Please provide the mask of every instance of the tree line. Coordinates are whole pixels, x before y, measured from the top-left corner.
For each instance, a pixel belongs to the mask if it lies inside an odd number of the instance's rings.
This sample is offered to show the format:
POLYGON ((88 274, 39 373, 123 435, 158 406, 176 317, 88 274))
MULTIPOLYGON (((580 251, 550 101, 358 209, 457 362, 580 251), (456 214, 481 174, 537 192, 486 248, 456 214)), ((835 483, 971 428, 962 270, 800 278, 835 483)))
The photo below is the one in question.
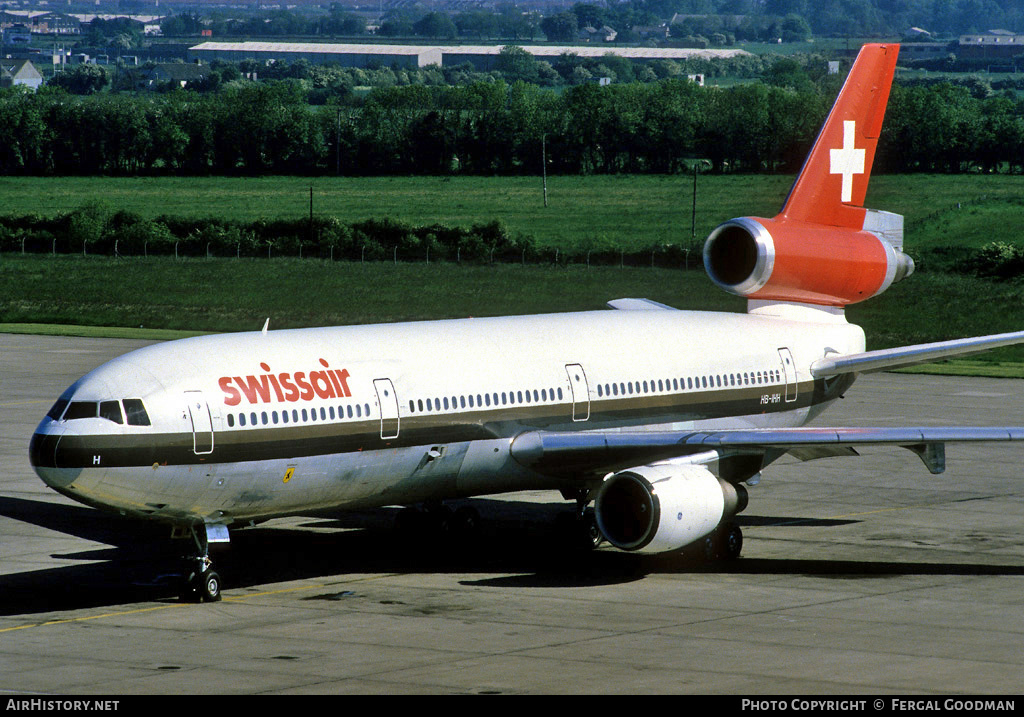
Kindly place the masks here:
MULTIPOLYGON (((313 175, 449 174, 668 173, 690 172, 696 159, 709 162, 711 171, 795 172, 800 166, 838 88, 838 76, 809 84, 782 70, 765 77, 768 81, 715 89, 679 78, 601 86, 590 82, 557 91, 522 82, 489 81, 457 86, 416 85, 378 88, 351 105, 308 105, 301 85, 293 82, 237 83, 211 94, 181 92, 147 95, 100 94, 80 97, 53 90, 34 94, 19 87, 0 92, 0 175, 264 174, 313 175)), ((983 97, 967 88, 946 84, 893 87, 879 153, 880 169, 903 172, 1024 171, 1024 122, 1021 104, 1010 92, 983 97)))

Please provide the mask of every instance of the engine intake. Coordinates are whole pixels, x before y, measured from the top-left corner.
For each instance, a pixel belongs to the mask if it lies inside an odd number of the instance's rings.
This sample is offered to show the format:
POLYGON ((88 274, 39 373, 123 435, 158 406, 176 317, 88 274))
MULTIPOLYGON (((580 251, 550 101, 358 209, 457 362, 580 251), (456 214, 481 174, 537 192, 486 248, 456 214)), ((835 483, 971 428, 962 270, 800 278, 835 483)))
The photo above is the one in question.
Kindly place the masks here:
POLYGON ((871 231, 821 225, 788 220, 743 217, 725 222, 711 233, 704 246, 704 263, 710 278, 723 289, 751 299, 789 301, 841 307, 875 296, 914 271, 913 261, 894 244, 871 231))
POLYGON ((703 466, 662 464, 643 466, 616 473, 602 484, 595 501, 595 516, 601 532, 612 545, 623 550, 642 552, 662 552, 679 549, 711 533, 724 517, 736 514, 746 508, 747 496, 745 489, 717 478, 703 466))

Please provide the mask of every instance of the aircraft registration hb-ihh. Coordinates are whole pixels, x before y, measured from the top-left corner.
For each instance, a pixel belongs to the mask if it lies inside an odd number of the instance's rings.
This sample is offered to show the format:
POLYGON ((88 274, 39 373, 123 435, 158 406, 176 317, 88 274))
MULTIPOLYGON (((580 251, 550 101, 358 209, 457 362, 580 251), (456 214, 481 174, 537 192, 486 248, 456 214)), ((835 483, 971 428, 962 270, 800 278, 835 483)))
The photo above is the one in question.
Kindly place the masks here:
POLYGON ((745 484, 755 484, 765 466, 787 453, 803 458, 853 454, 857 445, 892 444, 914 450, 934 474, 943 471, 945 442, 1022 440, 1024 428, 800 428, 851 387, 858 373, 917 363, 1024 341, 1024 332, 867 352, 863 330, 845 321, 844 307, 880 293, 914 269, 902 248, 902 216, 862 208, 898 53, 898 44, 863 47, 779 216, 728 220, 711 233, 704 248, 705 267, 715 284, 748 298, 747 314, 682 311, 637 298, 611 301, 611 309, 591 312, 242 333, 199 337, 142 348, 99 367, 68 388, 41 422, 31 440, 31 461, 40 477, 56 490, 88 505, 168 523, 196 543, 185 591, 195 598, 218 599, 221 583, 208 558, 208 543, 227 540, 229 526, 316 510, 435 504, 450 499, 523 490, 558 489, 594 518, 601 537, 626 551, 670 551, 702 540, 728 558, 739 554, 741 535, 730 519, 747 504, 745 484))

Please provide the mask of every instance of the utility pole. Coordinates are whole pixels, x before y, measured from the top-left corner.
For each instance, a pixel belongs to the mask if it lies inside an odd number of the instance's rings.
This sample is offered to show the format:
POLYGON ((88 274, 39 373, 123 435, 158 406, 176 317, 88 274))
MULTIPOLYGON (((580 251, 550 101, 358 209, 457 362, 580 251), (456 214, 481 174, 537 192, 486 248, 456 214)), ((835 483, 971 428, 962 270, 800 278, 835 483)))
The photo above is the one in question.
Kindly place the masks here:
POLYGON ((542 175, 543 197, 543 204, 546 209, 548 205, 546 178, 546 134, 542 134, 542 175))
POLYGON ((691 244, 695 243, 696 240, 695 235, 695 222, 697 198, 697 179, 699 163, 695 163, 693 169, 693 193, 692 206, 691 229, 691 244))

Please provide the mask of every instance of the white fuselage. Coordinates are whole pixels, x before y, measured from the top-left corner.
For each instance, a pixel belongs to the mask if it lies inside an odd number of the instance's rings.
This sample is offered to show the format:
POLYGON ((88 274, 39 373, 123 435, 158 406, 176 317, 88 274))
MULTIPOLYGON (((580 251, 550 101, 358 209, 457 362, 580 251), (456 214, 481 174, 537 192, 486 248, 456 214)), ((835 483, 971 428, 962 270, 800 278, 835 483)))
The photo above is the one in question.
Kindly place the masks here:
POLYGON ((665 310, 609 311, 245 333, 198 337, 143 348, 103 365, 73 384, 36 430, 31 458, 44 482, 87 504, 174 522, 235 522, 319 509, 410 504, 426 500, 565 486, 567 477, 539 473, 514 461, 510 449, 516 436, 526 430, 674 430, 802 425, 834 398, 811 379, 809 365, 829 354, 864 351, 863 330, 832 314, 811 321, 759 315, 665 310), (141 400, 146 419, 127 418, 141 400))

